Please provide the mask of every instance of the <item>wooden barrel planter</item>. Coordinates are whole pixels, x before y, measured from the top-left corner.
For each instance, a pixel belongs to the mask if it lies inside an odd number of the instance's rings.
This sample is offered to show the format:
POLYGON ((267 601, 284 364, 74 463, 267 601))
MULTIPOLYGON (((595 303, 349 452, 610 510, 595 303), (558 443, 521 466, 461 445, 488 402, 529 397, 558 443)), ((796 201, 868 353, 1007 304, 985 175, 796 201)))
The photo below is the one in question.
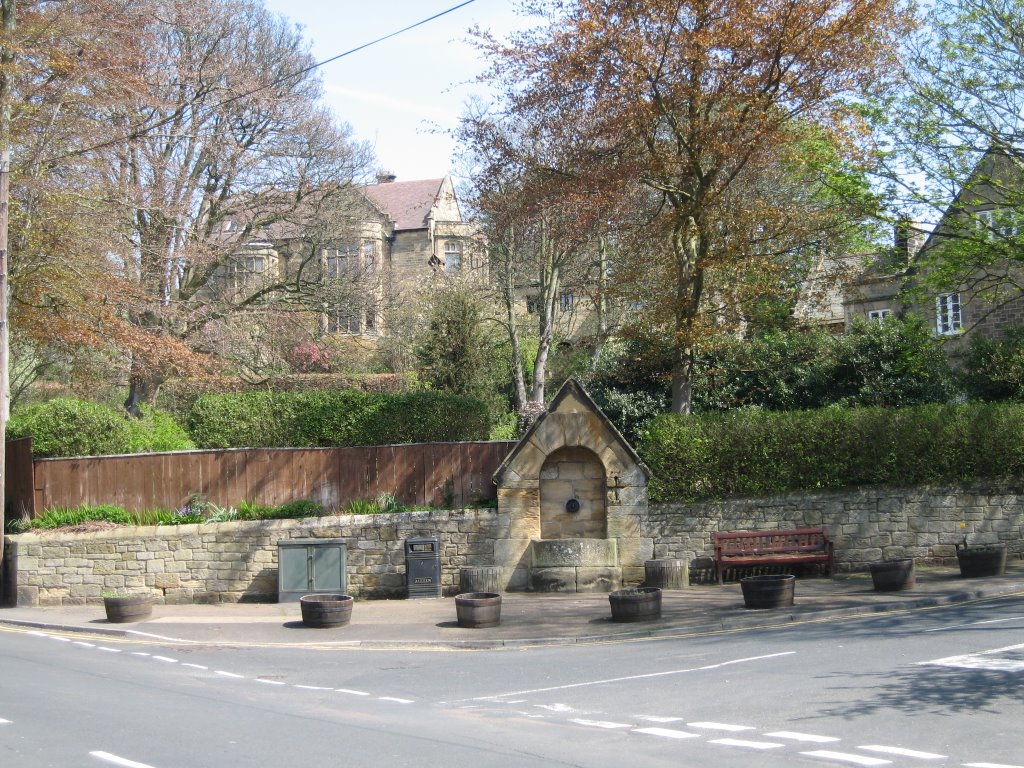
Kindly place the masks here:
POLYGON ((908 558, 877 562, 869 565, 875 591, 898 591, 913 588, 916 584, 913 559, 908 558))
POLYGON ((152 613, 153 597, 148 594, 131 594, 129 595, 110 595, 103 598, 107 620, 112 623, 125 623, 139 621, 149 618, 152 613))
POLYGON ((1005 572, 1007 553, 1006 544, 995 544, 991 545, 980 545, 957 548, 957 558, 962 577, 969 578, 1001 575, 1005 572))
POLYGON ((482 628, 498 626, 500 622, 501 600, 501 595, 494 592, 473 592, 456 595, 455 600, 458 626, 466 628, 482 628))
POLYGON ((662 600, 662 589, 655 587, 640 587, 613 591, 609 593, 609 599, 612 621, 619 622, 633 622, 655 620, 661 618, 662 600))
POLYGON ((746 609, 772 609, 792 606, 794 601, 795 581, 795 575, 777 574, 745 577, 741 579, 741 588, 746 609))
POLYGON ((352 596, 343 594, 312 594, 300 596, 300 606, 303 625, 308 627, 319 628, 329 628, 347 625, 351 620, 352 606, 354 601, 352 596))
POLYGON ((495 566, 485 567, 460 567, 460 593, 482 592, 493 593, 500 593, 503 589, 503 568, 495 566))
POLYGON ((656 559, 645 561, 645 586, 663 589, 683 589, 689 587, 689 570, 688 563, 681 559, 656 559))

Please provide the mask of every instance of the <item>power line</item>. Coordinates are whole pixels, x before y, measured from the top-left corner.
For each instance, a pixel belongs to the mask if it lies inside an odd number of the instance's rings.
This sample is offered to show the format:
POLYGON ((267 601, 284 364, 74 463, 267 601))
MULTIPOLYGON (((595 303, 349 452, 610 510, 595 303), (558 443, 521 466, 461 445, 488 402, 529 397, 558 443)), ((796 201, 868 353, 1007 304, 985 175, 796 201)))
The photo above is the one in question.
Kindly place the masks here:
MULTIPOLYGON (((471 4, 477 0, 463 0, 465 1, 415 23, 327 59, 298 70, 281 75, 272 81, 247 92, 229 97, 210 107, 211 111, 277 86, 283 82, 307 73, 350 55, 363 50, 435 20, 471 4)), ((48 164, 72 157, 81 156, 97 150, 113 146, 139 138, 148 132, 174 121, 188 105, 181 105, 172 114, 152 124, 141 123, 136 125, 125 135, 102 142, 48 159, 43 163, 48 164)))

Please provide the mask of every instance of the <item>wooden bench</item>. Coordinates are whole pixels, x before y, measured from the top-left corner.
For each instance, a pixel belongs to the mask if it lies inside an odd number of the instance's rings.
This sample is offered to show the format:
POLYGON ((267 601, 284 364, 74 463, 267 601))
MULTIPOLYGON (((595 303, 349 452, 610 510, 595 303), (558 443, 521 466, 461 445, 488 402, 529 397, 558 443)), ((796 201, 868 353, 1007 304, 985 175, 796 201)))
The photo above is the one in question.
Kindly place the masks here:
POLYGON ((813 563, 826 564, 828 576, 832 576, 834 571, 834 546, 825 528, 803 528, 799 529, 768 531, 743 531, 727 533, 711 532, 715 552, 714 557, 718 584, 722 583, 725 570, 735 566, 782 565, 813 563))

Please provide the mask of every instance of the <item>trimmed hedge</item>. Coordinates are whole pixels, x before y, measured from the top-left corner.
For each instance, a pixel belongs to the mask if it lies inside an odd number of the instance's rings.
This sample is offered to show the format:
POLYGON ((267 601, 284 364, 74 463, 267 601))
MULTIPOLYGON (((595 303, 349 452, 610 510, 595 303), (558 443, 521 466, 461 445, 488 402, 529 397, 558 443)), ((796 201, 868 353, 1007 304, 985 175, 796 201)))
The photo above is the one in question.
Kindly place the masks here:
POLYGON ((265 392, 234 395, 206 395, 197 400, 188 417, 189 431, 199 448, 284 447, 327 447, 430 442, 452 442, 489 439, 490 419, 487 407, 477 400, 441 392, 373 393, 351 390, 313 392, 265 392))
POLYGON ((654 501, 697 501, 739 496, 759 496, 805 490, 877 485, 900 486, 968 483, 984 478, 1024 475, 1024 406, 1013 404, 964 404, 960 405, 930 405, 892 409, 875 408, 847 409, 835 407, 812 411, 778 412, 747 410, 696 417, 664 415, 650 421, 638 451, 652 472, 650 495, 654 501))
POLYGON ((184 430, 166 413, 145 408, 143 419, 134 419, 124 412, 102 405, 72 398, 57 398, 27 407, 13 414, 6 430, 7 440, 30 436, 33 440, 33 453, 37 458, 108 455, 191 449, 195 447, 184 430))

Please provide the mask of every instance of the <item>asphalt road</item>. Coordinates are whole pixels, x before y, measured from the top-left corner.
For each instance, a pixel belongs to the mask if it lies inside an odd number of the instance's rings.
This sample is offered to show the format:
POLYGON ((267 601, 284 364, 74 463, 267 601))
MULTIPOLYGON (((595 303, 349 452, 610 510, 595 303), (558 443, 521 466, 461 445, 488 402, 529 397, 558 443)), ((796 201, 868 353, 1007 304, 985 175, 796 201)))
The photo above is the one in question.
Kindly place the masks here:
POLYGON ((0 627, 0 766, 18 768, 121 765, 160 768, 195 766, 583 766, 952 766, 1024 768, 1024 599, 1007 598, 903 615, 675 639, 482 652, 326 650, 165 646, 0 627))

